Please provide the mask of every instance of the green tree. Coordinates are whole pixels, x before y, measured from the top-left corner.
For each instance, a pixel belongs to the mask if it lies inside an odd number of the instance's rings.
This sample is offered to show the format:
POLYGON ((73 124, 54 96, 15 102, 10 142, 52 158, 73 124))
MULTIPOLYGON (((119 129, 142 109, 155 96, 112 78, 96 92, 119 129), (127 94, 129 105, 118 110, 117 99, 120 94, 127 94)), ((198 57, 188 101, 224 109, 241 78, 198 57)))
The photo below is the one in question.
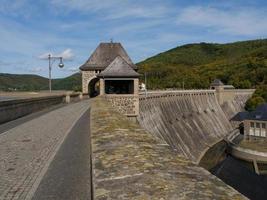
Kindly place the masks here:
POLYGON ((266 102, 265 101, 262 97, 258 96, 257 96, 250 98, 246 103, 245 108, 246 110, 251 111, 255 110, 257 106, 262 104, 266 102))

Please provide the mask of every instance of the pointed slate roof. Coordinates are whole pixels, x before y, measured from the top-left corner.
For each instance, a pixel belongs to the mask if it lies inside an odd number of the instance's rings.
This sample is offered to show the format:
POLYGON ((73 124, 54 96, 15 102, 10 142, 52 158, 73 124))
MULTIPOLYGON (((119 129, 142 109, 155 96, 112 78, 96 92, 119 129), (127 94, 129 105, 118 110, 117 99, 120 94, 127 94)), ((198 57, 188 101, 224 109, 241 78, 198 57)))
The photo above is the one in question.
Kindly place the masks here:
POLYGON ((215 79, 211 84, 211 86, 223 86, 224 85, 220 79, 215 79))
POLYGON ((140 75, 129 65, 125 59, 120 56, 117 56, 110 64, 106 69, 96 76, 101 77, 135 77, 139 77, 140 75))
POLYGON ((87 61, 81 66, 80 65, 80 70, 104 70, 117 56, 121 56, 133 69, 137 69, 137 66, 134 64, 133 63, 123 47, 120 43, 115 43, 112 42, 108 43, 100 43, 99 45, 87 61))

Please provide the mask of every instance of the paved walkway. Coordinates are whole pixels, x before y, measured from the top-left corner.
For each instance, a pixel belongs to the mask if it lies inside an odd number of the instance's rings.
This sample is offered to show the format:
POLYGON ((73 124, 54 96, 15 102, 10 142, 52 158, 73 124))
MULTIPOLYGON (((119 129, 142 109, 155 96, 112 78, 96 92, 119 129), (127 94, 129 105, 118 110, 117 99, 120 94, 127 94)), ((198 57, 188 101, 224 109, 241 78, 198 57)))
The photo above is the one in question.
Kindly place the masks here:
POLYGON ((1 134, 0 135, 0 200, 11 199, 31 199, 33 196, 47 170, 50 164, 53 160, 60 147, 80 117, 89 109, 89 101, 88 100, 77 103, 68 105, 68 106, 55 110, 7 131, 1 134))
POLYGON ((90 112, 88 109, 78 121, 68 135, 49 167, 39 186, 34 195, 33 200, 73 200, 77 199, 86 200, 91 200, 91 184, 90 153, 89 120, 90 112))

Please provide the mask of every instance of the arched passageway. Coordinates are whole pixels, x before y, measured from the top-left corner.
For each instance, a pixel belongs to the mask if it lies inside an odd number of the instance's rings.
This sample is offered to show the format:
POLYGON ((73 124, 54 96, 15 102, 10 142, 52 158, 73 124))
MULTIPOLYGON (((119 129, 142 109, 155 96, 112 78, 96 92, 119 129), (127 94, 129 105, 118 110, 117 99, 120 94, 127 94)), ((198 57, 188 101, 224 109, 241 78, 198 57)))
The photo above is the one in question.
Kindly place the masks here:
POLYGON ((88 87, 88 93, 90 97, 94 97, 98 96, 100 91, 99 82, 99 78, 94 78, 89 82, 88 87))

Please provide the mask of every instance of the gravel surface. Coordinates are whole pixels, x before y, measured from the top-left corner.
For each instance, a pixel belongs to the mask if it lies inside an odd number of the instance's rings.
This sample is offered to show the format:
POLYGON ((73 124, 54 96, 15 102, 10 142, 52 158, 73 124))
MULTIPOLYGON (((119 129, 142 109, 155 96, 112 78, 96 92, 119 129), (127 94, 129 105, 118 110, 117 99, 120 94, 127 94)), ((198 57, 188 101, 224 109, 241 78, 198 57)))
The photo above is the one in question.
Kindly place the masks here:
POLYGON ((33 195, 38 186, 52 161, 64 140, 77 121, 89 108, 89 99, 81 102, 69 105, 59 109, 55 110, 37 118, 27 122, 5 132, 0 135, 0 199, 30 199, 33 195))

